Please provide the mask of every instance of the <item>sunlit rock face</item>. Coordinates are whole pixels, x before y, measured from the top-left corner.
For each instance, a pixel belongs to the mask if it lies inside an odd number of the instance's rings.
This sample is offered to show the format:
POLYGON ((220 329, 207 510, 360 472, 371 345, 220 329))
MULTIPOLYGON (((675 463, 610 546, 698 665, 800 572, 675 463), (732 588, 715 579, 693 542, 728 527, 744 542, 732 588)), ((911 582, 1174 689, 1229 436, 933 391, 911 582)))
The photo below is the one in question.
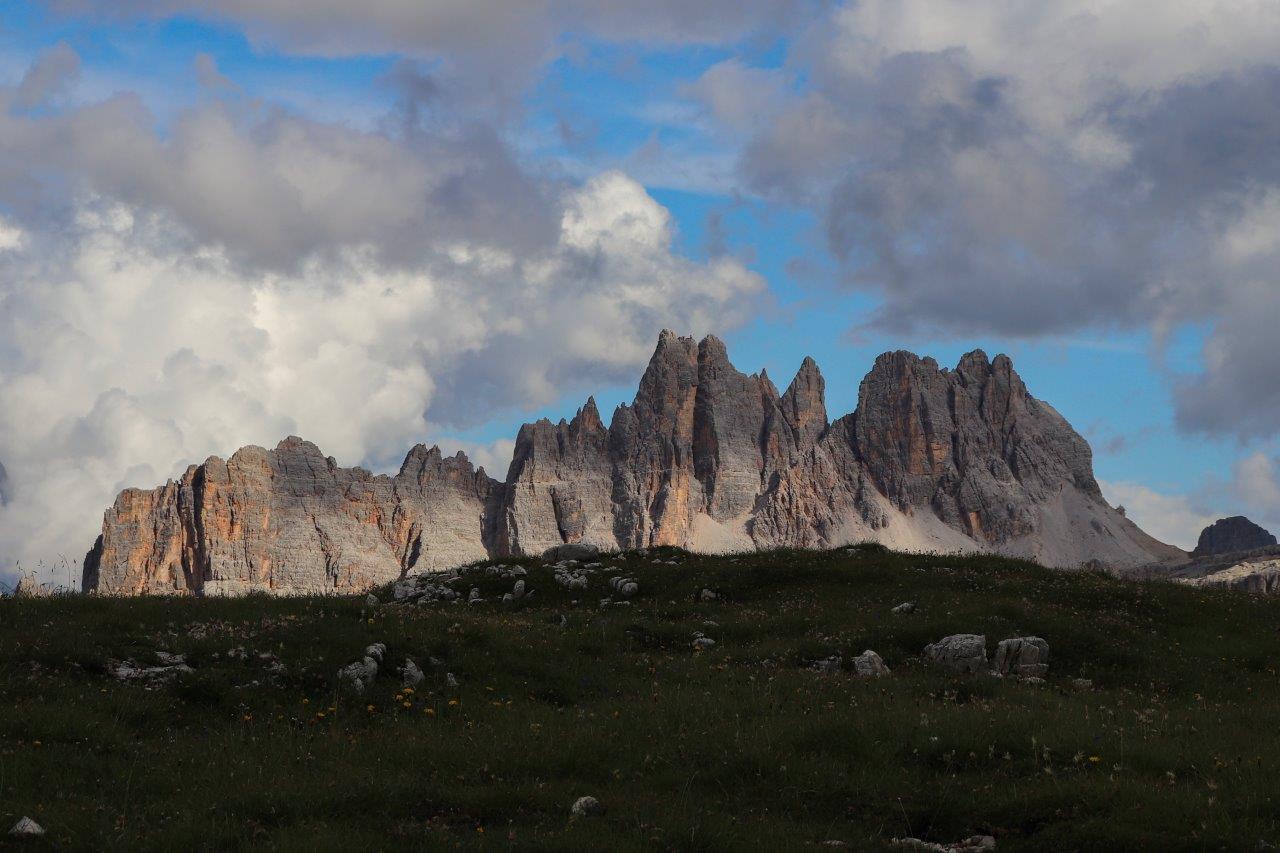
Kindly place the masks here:
POLYGON ((354 592, 415 572, 441 569, 492 556, 539 554, 553 546, 578 542, 609 550, 672 544, 709 553, 783 546, 824 547, 869 540, 908 550, 1001 552, 1068 568, 1086 563, 1127 566, 1169 559, 1182 553, 1147 536, 1105 502, 1093 477, 1090 447, 1051 406, 1032 397, 1007 357, 970 353, 952 371, 905 351, 882 354, 860 386, 858 410, 829 423, 822 374, 808 358, 781 395, 766 374, 743 375, 730 362, 723 342, 712 336, 699 342, 663 331, 631 405, 620 406, 606 428, 592 399, 568 422, 541 421, 521 427, 505 482, 473 469, 465 456, 443 457, 437 448, 414 447, 395 477, 339 466, 310 443, 291 436, 273 450, 252 447, 190 467, 181 479, 152 490, 126 489, 106 513, 102 533, 84 562, 84 588, 112 594, 173 593, 204 594, 354 592))
POLYGON ((85 561, 84 588, 115 594, 191 592, 216 595, 264 591, 284 593, 355 591, 397 579, 410 570, 446 567, 482 558, 487 554, 480 535, 489 497, 496 484, 462 457, 442 457, 437 448, 414 447, 396 477, 375 476, 360 468, 342 469, 310 443, 292 436, 270 450, 246 446, 226 461, 215 457, 189 469, 180 480, 150 491, 125 489, 105 515, 102 534, 85 561))

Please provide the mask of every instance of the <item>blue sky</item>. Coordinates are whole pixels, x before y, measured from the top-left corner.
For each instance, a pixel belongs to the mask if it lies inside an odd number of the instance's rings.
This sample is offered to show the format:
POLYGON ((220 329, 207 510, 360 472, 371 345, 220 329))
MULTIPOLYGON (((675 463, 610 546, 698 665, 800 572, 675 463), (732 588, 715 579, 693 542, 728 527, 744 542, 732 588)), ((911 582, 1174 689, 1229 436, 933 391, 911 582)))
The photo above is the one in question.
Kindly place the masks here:
POLYGON ((1269 350, 1268 318, 1280 316, 1274 279, 1280 188, 1268 137, 1280 72, 1262 36, 1280 26, 1268 5, 1243 1, 1230 22, 1189 1, 1149 5, 1161 25, 1138 28, 1102 3, 1046 2, 1034 15, 1005 19, 999 3, 975 20, 961 3, 712 2, 698 7, 549 0, 523 7, 376 0, 365 8, 297 15, 290 3, 172 3, 7 4, 0 14, 0 77, 7 119, 0 154, 21 166, 0 172, 0 260, 11 265, 0 299, 21 327, 70 344, 66 364, 35 336, 0 348, 0 401, 30 416, 0 420, 0 458, 12 481, 0 557, 34 559, 52 547, 12 545, 58 502, 25 483, 53 465, 92 480, 84 508, 45 531, 43 543, 79 536, 114 489, 164 480, 192 461, 296 429, 349 462, 392 468, 409 441, 438 441, 499 466, 521 421, 569 415, 592 392, 606 412, 630 397, 658 329, 720 334, 737 366, 785 385, 806 354, 823 368, 832 417, 854 408, 858 383, 880 351, 911 348, 949 366, 970 349, 1009 353, 1034 394, 1056 406, 1093 444, 1098 479, 1153 532, 1189 545, 1203 520, 1243 511, 1280 525, 1276 462, 1280 383, 1255 366, 1269 350), (1209 31, 1211 47, 1193 54, 1173 49, 1188 32, 1209 31), (1248 130, 1218 138, 1215 130, 1234 117, 1248 130), (192 397, 191 375, 219 389, 192 397))

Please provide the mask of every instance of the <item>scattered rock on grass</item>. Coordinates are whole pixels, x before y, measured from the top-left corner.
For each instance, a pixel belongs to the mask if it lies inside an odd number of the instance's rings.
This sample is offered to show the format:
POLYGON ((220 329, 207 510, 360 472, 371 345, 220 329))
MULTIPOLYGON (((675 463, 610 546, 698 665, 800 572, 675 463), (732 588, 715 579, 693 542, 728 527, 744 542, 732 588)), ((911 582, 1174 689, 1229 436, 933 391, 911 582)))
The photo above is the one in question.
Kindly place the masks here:
POLYGON ((996 849, 996 843, 994 837, 989 835, 975 835, 962 840, 948 844, 934 843, 911 837, 907 838, 896 838, 891 842, 895 846, 911 850, 928 851, 935 853, 979 853, 979 851, 988 851, 996 849))
POLYGON ((555 568, 554 579, 557 584, 569 591, 578 590, 585 590, 588 585, 588 576, 584 573, 561 566, 555 568))
POLYGON ((1024 678, 1042 678, 1048 673, 1049 647, 1046 641, 1038 637, 1022 637, 1003 640, 998 643, 993 661, 993 671, 1000 675, 1007 675, 1024 678))
POLYGON ((705 603, 715 602, 720 599, 720 594, 714 590, 707 588, 702 588, 698 593, 696 597, 698 601, 705 603))
POLYGON ((843 658, 839 655, 832 655, 830 657, 816 661, 810 667, 820 673, 833 675, 839 674, 842 668, 843 658))
POLYGON ((379 665, 386 653, 386 645, 382 643, 375 643, 366 647, 363 658, 340 669, 338 675, 340 683, 344 685, 356 693, 363 693, 366 688, 372 685, 378 673, 379 665))
POLYGON ((876 677, 891 674, 881 657, 874 650, 864 650, 863 653, 853 658, 852 662, 855 674, 861 677, 876 677))
POLYGON ((925 657, 936 666, 947 671, 958 674, 977 674, 987 671, 987 657, 984 635, 964 634, 946 636, 936 643, 926 646, 924 650, 925 657))
POLYGON ((892 608, 891 612, 895 614, 908 614, 914 612, 916 609, 916 603, 909 601, 903 602, 892 608))
POLYGON ((380 604, 379 600, 376 595, 369 593, 366 597, 366 606, 370 608, 375 608, 380 604))
POLYGON ((452 672, 446 672, 446 686, 451 689, 455 689, 459 687, 459 681, 452 672))
POLYGON ((638 583, 635 579, 619 576, 610 579, 610 587, 623 598, 630 598, 638 593, 638 583))
POLYGON ((44 828, 29 817, 24 816, 12 827, 9 834, 17 836, 38 836, 46 834, 44 828))
POLYGON ((156 656, 162 665, 147 667, 141 666, 131 661, 110 661, 108 669, 115 678, 126 681, 139 681, 148 685, 167 682, 180 674, 194 672, 192 668, 186 664, 184 656, 162 652, 156 652, 156 656))
POLYGON ((420 667, 410 658, 406 658, 402 670, 402 686, 411 688, 415 688, 424 680, 425 676, 420 667))
POLYGON ((692 644, 694 649, 698 651, 706 650, 715 645, 715 640, 702 634, 701 632, 695 632, 692 644))
POLYGON ((340 683, 357 693, 363 693, 366 688, 371 685, 376 677, 378 669, 378 663, 371 657, 366 656, 361 661, 357 661, 341 668, 338 673, 340 683))
POLYGON ((585 817, 596 816, 602 814, 604 810, 603 806, 595 797, 589 796, 584 796, 577 799, 573 804, 571 808, 571 815, 575 817, 585 817))

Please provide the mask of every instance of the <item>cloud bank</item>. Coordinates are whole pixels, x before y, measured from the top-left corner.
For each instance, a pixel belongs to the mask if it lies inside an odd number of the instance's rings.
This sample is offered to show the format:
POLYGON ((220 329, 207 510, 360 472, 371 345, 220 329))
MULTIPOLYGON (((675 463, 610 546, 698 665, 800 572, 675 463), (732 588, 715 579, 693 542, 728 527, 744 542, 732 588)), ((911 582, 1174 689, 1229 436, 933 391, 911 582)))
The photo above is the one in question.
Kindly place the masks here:
POLYGON ((813 208, 821 217, 828 244, 852 285, 879 293, 885 301, 873 324, 889 334, 926 331, 1030 337, 1085 328, 1152 328, 1160 336, 1186 322, 1213 322, 1203 371, 1176 384, 1179 424, 1186 429, 1255 438, 1280 432, 1280 374, 1266 364, 1280 313, 1280 159, 1274 155, 1280 128, 1280 6, 1268 0, 1138 0, 1048 0, 1032 4, 967 0, 863 0, 834 7, 797 42, 784 69, 746 69, 733 59, 715 67, 687 90, 740 141, 739 177, 751 191, 813 208), (772 95, 782 81, 790 95, 780 106, 772 95))
MULTIPOLYGON (((466 120, 425 126, 396 112, 378 132, 311 120, 268 104, 213 98, 185 110, 163 135, 139 98, 126 94, 94 103, 60 104, 67 82, 49 69, 77 67, 60 48, 40 58, 17 86, 0 90, 0 452, 8 472, 0 518, 0 563, 9 573, 17 561, 52 580, 58 556, 78 559, 96 534, 101 512, 123 486, 153 486, 208 455, 301 433, 346 464, 392 467, 410 445, 448 428, 471 426, 506 408, 546 405, 568 390, 630 379, 648 357, 657 329, 669 325, 701 332, 732 325, 749 317, 765 283, 732 258, 695 263, 673 252, 672 217, 638 183, 620 172, 603 172, 579 184, 558 180, 520 162, 494 127, 466 120)), ((503 447, 481 448, 496 464, 503 447)))

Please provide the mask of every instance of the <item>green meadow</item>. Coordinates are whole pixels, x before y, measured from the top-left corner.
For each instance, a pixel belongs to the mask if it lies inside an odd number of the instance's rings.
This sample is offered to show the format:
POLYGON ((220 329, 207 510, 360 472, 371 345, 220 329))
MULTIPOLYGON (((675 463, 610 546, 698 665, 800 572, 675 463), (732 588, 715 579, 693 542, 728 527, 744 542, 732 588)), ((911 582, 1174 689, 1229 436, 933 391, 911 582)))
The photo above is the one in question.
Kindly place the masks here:
POLYGON ((0 830, 28 815, 47 830, 42 838, 0 840, 34 848, 150 850, 281 849, 805 850, 838 840, 852 849, 881 849, 906 836, 947 843, 983 833, 1003 850, 1251 850, 1280 842, 1280 602, 1268 598, 1049 570, 1005 558, 904 555, 864 547, 830 552, 784 551, 709 558, 668 549, 609 557, 586 591, 566 592, 538 560, 520 560, 533 600, 502 604, 512 581, 478 573, 456 587, 481 589, 484 603, 395 604, 352 598, 119 599, 83 595, 0 602, 0 830), (1044 684, 937 673, 920 657, 923 646, 954 632, 986 634, 989 652, 1000 639, 1034 634, 1049 641, 1052 665, 1044 684), (388 646, 378 677, 362 694, 343 687, 336 673, 373 642, 388 646), (182 655, 190 670, 166 679, 121 679, 117 665, 158 666, 157 653, 182 655), (848 660, 866 648, 879 652, 892 674, 859 679, 848 660), (639 592, 627 605, 601 604, 614 573, 638 579, 639 592), (423 668, 425 680, 407 691, 397 670, 407 656, 423 668), (603 814, 574 818, 569 807, 585 794, 598 798, 603 814), (845 659, 841 672, 817 672, 810 664, 835 654, 845 659), (910 615, 890 612, 903 600, 919 605, 910 615), (695 649, 699 632, 715 644, 695 649))

